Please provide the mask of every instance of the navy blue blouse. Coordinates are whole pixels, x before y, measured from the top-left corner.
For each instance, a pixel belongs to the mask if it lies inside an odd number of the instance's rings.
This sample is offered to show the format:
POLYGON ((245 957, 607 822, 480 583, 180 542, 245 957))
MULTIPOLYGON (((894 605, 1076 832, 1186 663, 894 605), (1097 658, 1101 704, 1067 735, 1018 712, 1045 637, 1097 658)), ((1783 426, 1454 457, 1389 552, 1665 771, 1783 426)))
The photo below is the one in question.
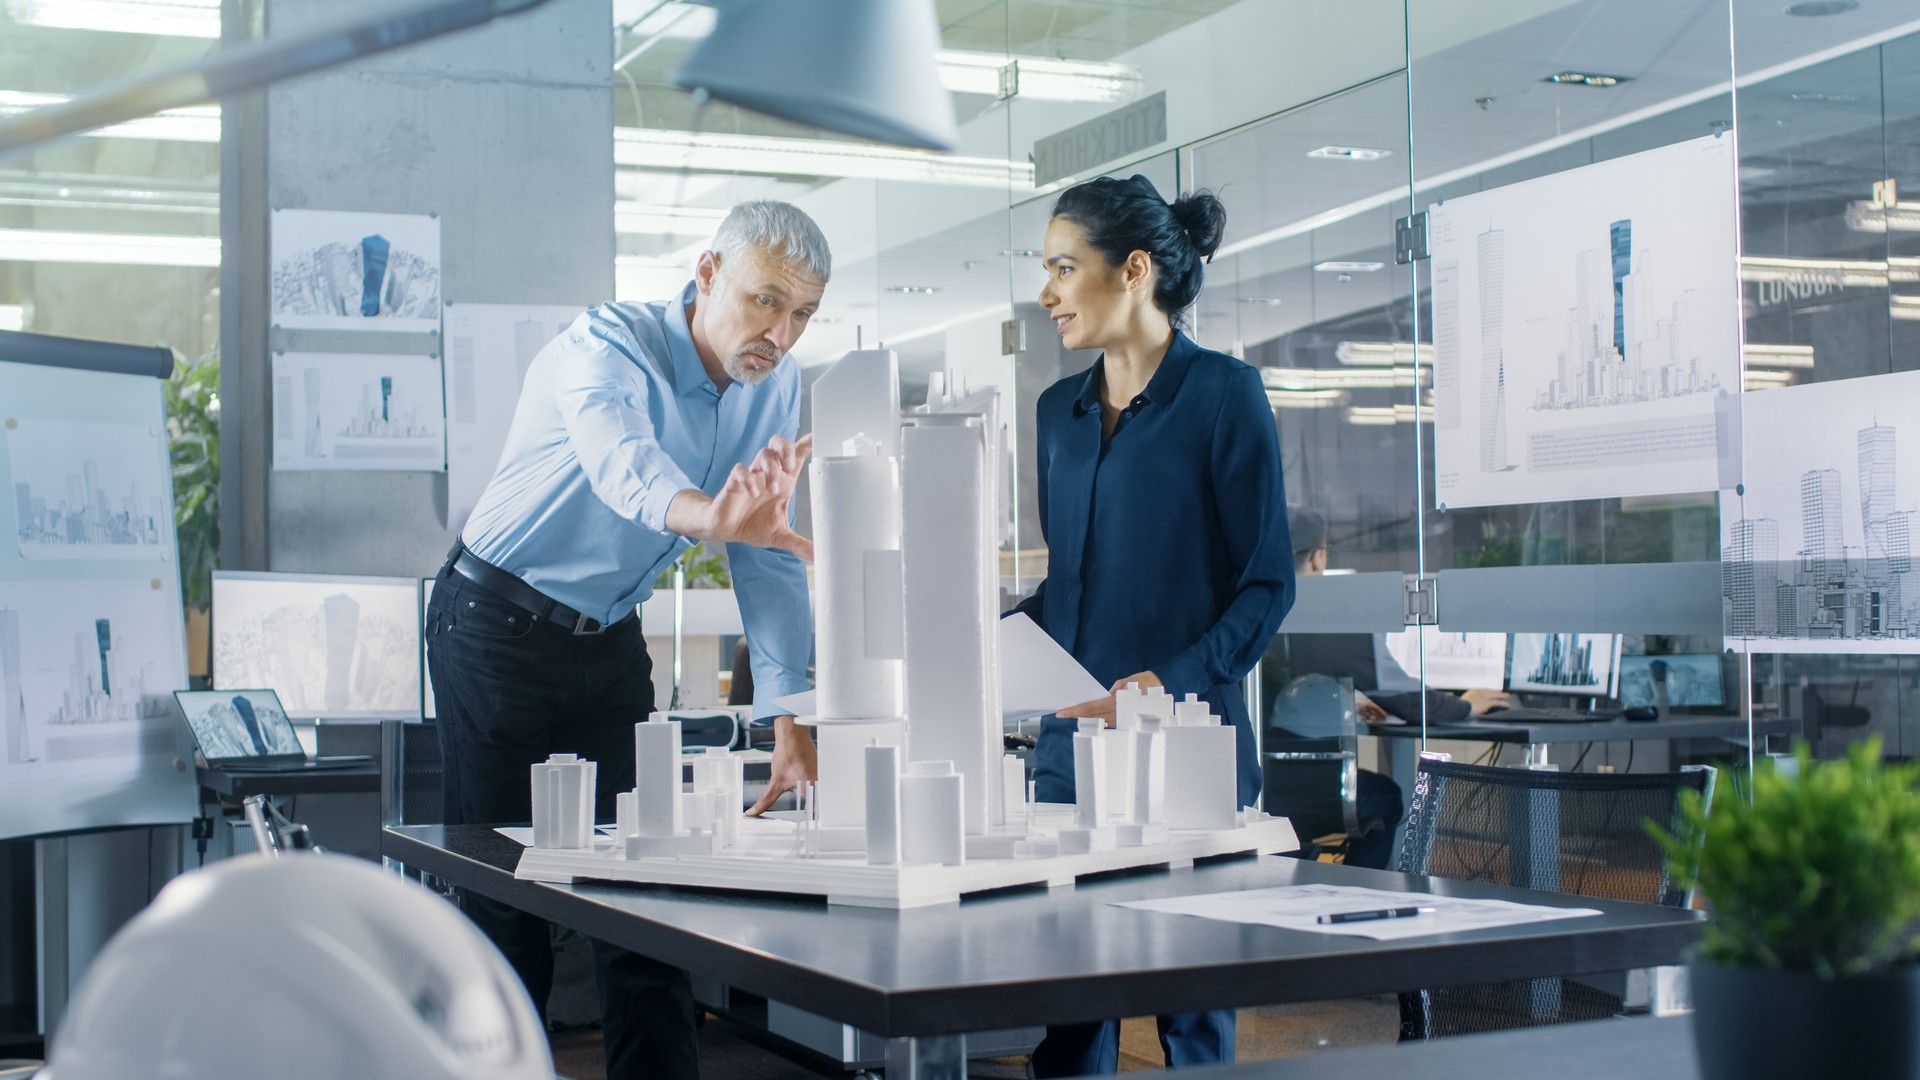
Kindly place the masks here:
MULTIPOLYGON (((1257 663, 1295 598, 1295 582, 1280 453, 1273 415, 1257 369, 1177 333, 1144 391, 1125 408, 1112 436, 1103 440, 1100 397, 1105 360, 1046 389, 1037 403, 1037 497, 1049 554, 1048 574, 1035 593, 1014 609, 1027 613, 1104 685, 1139 672, 1153 671, 1176 698, 1197 693, 1238 730, 1240 804, 1255 805, 1262 780, 1245 703, 1235 684, 1257 663)), ((1072 801, 1071 738, 1076 722, 1049 716, 1043 725, 1036 757, 1037 795, 1043 801, 1072 801)))

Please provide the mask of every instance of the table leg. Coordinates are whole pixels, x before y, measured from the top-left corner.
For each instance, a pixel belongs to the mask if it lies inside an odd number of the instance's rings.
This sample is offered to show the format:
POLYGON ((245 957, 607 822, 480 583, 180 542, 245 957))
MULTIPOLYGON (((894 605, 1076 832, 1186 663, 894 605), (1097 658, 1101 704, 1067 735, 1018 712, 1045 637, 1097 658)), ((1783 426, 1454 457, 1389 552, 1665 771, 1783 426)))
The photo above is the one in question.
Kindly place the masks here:
POLYGON ((1545 743, 1528 743, 1525 762, 1528 768, 1539 767, 1544 767, 1548 765, 1548 749, 1551 744, 1545 743))
POLYGON ((967 1080, 965 1035, 936 1036, 892 1038, 888 1041, 886 1080, 967 1080))

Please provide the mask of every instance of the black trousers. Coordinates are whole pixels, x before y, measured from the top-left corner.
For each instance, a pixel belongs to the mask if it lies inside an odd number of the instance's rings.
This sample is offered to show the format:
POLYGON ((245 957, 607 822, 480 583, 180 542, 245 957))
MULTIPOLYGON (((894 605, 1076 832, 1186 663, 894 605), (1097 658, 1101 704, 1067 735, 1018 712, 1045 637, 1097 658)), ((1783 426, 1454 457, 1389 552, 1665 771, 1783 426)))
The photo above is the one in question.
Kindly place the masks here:
MULTIPOLYGON (((613 821, 616 793, 635 786, 633 725, 646 719, 653 707, 651 664, 637 617, 595 636, 574 636, 568 628, 530 620, 525 612, 443 566, 436 580, 427 615, 428 662, 434 689, 444 762, 445 820, 450 824, 498 824, 530 821, 530 766, 559 751, 597 762, 597 819, 613 821)), ((594 953, 603 1011, 603 1028, 609 1080, 633 1080, 640 1077, 698 1080, 693 1004, 688 973, 595 940, 594 953)), ((546 922, 477 894, 465 893, 462 906, 519 973, 543 1019, 554 967, 546 922)))

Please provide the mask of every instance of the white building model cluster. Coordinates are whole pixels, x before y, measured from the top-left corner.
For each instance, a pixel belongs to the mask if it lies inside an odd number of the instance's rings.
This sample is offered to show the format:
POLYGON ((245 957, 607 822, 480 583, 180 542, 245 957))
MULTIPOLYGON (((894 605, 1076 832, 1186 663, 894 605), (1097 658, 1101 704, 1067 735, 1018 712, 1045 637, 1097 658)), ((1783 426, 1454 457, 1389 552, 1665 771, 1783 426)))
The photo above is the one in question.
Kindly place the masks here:
POLYGON ((952 901, 964 893, 1029 883, 1070 884, 1076 875, 1146 865, 1182 866, 1212 854, 1291 851, 1298 845, 1288 823, 1236 805, 1235 732, 1192 695, 1177 703, 1160 687, 1118 692, 1116 728, 1085 720, 1073 740, 1077 801, 1071 808, 1031 802, 1021 759, 1003 754, 998 560, 1001 489, 997 392, 950 398, 936 387, 926 408, 901 416, 897 361, 890 351, 857 351, 842 358, 812 389, 815 456, 810 472, 815 550, 816 683, 813 716, 819 774, 796 813, 745 820, 741 761, 723 749, 692 758, 693 790, 683 790, 679 724, 658 716, 635 727, 637 787, 620 795, 614 836, 595 837, 592 820, 593 765, 563 754, 533 768, 534 845, 524 853, 516 876, 534 880, 602 879, 827 895, 830 901, 896 908, 952 901))

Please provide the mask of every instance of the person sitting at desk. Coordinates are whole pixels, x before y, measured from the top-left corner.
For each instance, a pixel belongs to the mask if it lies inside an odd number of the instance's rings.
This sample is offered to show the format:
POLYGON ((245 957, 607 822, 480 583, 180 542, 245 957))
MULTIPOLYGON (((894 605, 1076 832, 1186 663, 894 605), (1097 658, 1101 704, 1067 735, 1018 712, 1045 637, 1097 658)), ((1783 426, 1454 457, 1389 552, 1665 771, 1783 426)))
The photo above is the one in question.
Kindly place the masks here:
MULTIPOLYGON (((1507 693, 1474 689, 1458 695, 1438 690, 1420 690, 1418 680, 1404 671, 1384 647, 1380 634, 1278 634, 1262 659, 1263 684, 1274 688, 1266 704, 1266 716, 1275 717, 1280 693, 1292 680, 1309 674, 1353 681, 1358 719, 1367 724, 1421 723, 1423 704, 1427 721, 1434 723, 1455 722, 1510 703, 1507 693)), ((1395 832, 1405 810, 1400 786, 1384 774, 1362 769, 1358 774, 1357 807, 1364 834, 1348 842, 1346 864, 1385 870, 1391 858, 1395 832)), ((1295 507, 1288 511, 1296 576, 1319 576, 1326 571, 1329 551, 1329 529, 1326 517, 1313 509, 1295 507)), ((1267 812, 1287 817, 1288 794, 1275 791, 1268 799, 1267 812)), ((1279 727, 1280 734, 1298 738, 1321 738, 1330 732, 1279 727)))

